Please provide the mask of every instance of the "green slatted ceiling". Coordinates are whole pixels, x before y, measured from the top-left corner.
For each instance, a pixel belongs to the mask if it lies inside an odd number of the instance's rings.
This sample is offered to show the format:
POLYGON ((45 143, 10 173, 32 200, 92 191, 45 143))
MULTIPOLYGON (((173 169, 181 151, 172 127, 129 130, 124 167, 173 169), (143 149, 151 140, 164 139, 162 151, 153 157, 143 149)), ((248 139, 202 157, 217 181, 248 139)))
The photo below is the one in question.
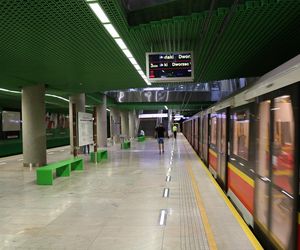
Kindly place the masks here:
POLYGON ((91 92, 113 88, 144 87, 145 83, 136 72, 133 66, 129 64, 127 59, 106 32, 84 1, 78 0, 42 0, 20 1, 2 0, 0 4, 0 45, 0 66, 1 70, 0 83, 1 87, 21 86, 36 83, 46 83, 53 89, 61 89, 72 93, 84 91, 91 92))
MULTIPOLYGON (((0 0, 0 86, 12 89, 25 85, 39 83, 47 83, 49 93, 65 95, 77 92, 92 92, 133 87, 145 87, 144 82, 114 42, 105 31, 102 25, 94 15, 84 0, 0 0)), ((203 82, 237 77, 258 76, 268 71, 299 53, 300 35, 300 0, 261 0, 242 2, 233 12, 229 5, 234 1, 215 1, 221 6, 229 7, 214 9, 210 14, 208 10, 186 16, 181 16, 131 27, 127 24, 126 15, 119 0, 99 0, 102 6, 144 71, 145 69, 145 52, 171 50, 194 50, 195 64, 195 80, 203 82), (231 17, 223 33, 219 35, 223 22, 228 15, 231 17)), ((193 0, 186 0, 182 13, 189 13, 193 0)), ((163 12, 154 14, 149 10, 149 15, 163 16, 163 12)), ((209 6, 209 1, 205 1, 199 8, 209 6)), ((169 9, 169 13, 176 13, 177 9, 169 9)))
MULTIPOLYGON (((181 17, 175 17, 171 19, 156 21, 129 28, 123 18, 121 24, 113 15, 112 20, 121 31, 124 38, 141 66, 145 69, 145 52, 152 51, 164 51, 169 50, 176 51, 193 50, 195 59, 195 77, 197 81, 209 81, 229 78, 258 76, 263 74, 287 60, 296 55, 300 52, 297 42, 300 42, 300 1, 292 0, 281 1, 269 0, 263 0, 259 1, 248 1, 243 4, 238 5, 232 13, 230 8, 220 8, 212 12, 211 19, 208 11, 193 14, 189 16, 181 17), (222 25, 227 15, 232 15, 224 30, 223 34, 219 35, 222 25), (290 39, 290 44, 285 40, 290 39), (273 50, 273 54, 269 53, 273 50)), ((121 8, 116 1, 105 1, 109 6, 113 5, 122 14, 121 8)))

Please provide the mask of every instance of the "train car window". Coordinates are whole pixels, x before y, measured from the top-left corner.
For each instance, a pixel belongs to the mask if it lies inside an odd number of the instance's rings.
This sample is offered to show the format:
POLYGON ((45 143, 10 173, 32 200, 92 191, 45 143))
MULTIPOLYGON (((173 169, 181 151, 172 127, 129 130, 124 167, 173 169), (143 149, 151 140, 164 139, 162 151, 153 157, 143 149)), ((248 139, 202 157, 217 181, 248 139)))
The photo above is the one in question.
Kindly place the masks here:
POLYGON ((211 139, 210 143, 216 145, 217 139, 217 117, 215 116, 214 115, 211 119, 211 126, 210 141, 211 139))
POLYGON ((274 99, 274 104, 271 109, 274 113, 273 127, 274 127, 273 133, 272 152, 272 170, 273 174, 272 183, 273 181, 272 190, 272 208, 271 231, 275 236, 284 246, 284 248, 289 249, 289 245, 291 241, 293 218, 291 215, 293 213, 294 191, 293 185, 294 171, 294 140, 295 142, 293 109, 290 96, 286 95, 274 99))
POLYGON ((256 179, 255 187, 257 191, 255 197, 256 211, 256 215, 260 223, 267 227, 268 225, 268 206, 270 197, 269 196, 269 184, 268 180, 270 180, 269 162, 270 156, 269 144, 270 136, 270 105, 271 101, 267 100, 259 104, 258 122, 257 141, 257 145, 256 149, 257 161, 256 168, 257 166, 257 172, 261 177, 256 179))
POLYGON ((291 194, 293 194, 293 185, 294 157, 294 128, 293 111, 291 101, 289 96, 284 96, 274 99, 274 106, 272 110, 274 111, 274 139, 273 146, 272 165, 273 169, 274 183, 291 194))
POLYGON ((249 140, 249 111, 240 111, 242 112, 238 112, 234 113, 233 118, 233 127, 234 131, 233 136, 233 153, 238 156, 244 159, 244 160, 248 160, 249 140))

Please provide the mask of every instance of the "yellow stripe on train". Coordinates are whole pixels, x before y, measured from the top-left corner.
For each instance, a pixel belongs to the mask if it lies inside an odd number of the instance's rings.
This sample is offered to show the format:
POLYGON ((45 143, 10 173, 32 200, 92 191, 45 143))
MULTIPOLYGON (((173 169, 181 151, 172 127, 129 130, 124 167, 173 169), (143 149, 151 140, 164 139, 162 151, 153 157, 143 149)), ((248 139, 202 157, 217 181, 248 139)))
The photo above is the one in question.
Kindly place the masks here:
POLYGON ((217 153, 211 149, 209 149, 209 153, 210 153, 215 157, 217 157, 217 153))
POLYGON ((232 164, 229 161, 228 163, 228 168, 240 177, 251 186, 254 187, 254 180, 245 174, 237 168, 232 164))

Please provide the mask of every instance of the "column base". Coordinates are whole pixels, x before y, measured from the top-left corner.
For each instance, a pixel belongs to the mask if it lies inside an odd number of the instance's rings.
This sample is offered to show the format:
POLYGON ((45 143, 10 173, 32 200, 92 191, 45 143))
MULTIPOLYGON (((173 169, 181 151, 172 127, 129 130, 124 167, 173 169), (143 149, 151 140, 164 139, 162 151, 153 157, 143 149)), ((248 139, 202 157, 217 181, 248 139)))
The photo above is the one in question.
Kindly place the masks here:
POLYGON ((39 167, 47 164, 35 163, 23 163, 23 167, 31 167, 29 168, 35 167, 39 167))

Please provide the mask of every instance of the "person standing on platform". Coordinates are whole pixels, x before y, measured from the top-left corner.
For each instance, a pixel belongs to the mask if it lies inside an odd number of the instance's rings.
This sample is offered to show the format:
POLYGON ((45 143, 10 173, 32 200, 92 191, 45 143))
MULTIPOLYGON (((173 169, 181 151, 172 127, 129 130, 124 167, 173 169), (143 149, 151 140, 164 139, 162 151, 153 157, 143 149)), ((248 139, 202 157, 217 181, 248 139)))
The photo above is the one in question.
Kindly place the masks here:
POLYGON ((160 123, 160 125, 154 130, 156 130, 156 134, 159 148, 159 154, 164 153, 164 142, 165 130, 166 132, 165 128, 164 128, 162 123, 160 123))
POLYGON ((177 137, 177 126, 174 124, 172 128, 173 133, 174 137, 175 140, 177 137))

